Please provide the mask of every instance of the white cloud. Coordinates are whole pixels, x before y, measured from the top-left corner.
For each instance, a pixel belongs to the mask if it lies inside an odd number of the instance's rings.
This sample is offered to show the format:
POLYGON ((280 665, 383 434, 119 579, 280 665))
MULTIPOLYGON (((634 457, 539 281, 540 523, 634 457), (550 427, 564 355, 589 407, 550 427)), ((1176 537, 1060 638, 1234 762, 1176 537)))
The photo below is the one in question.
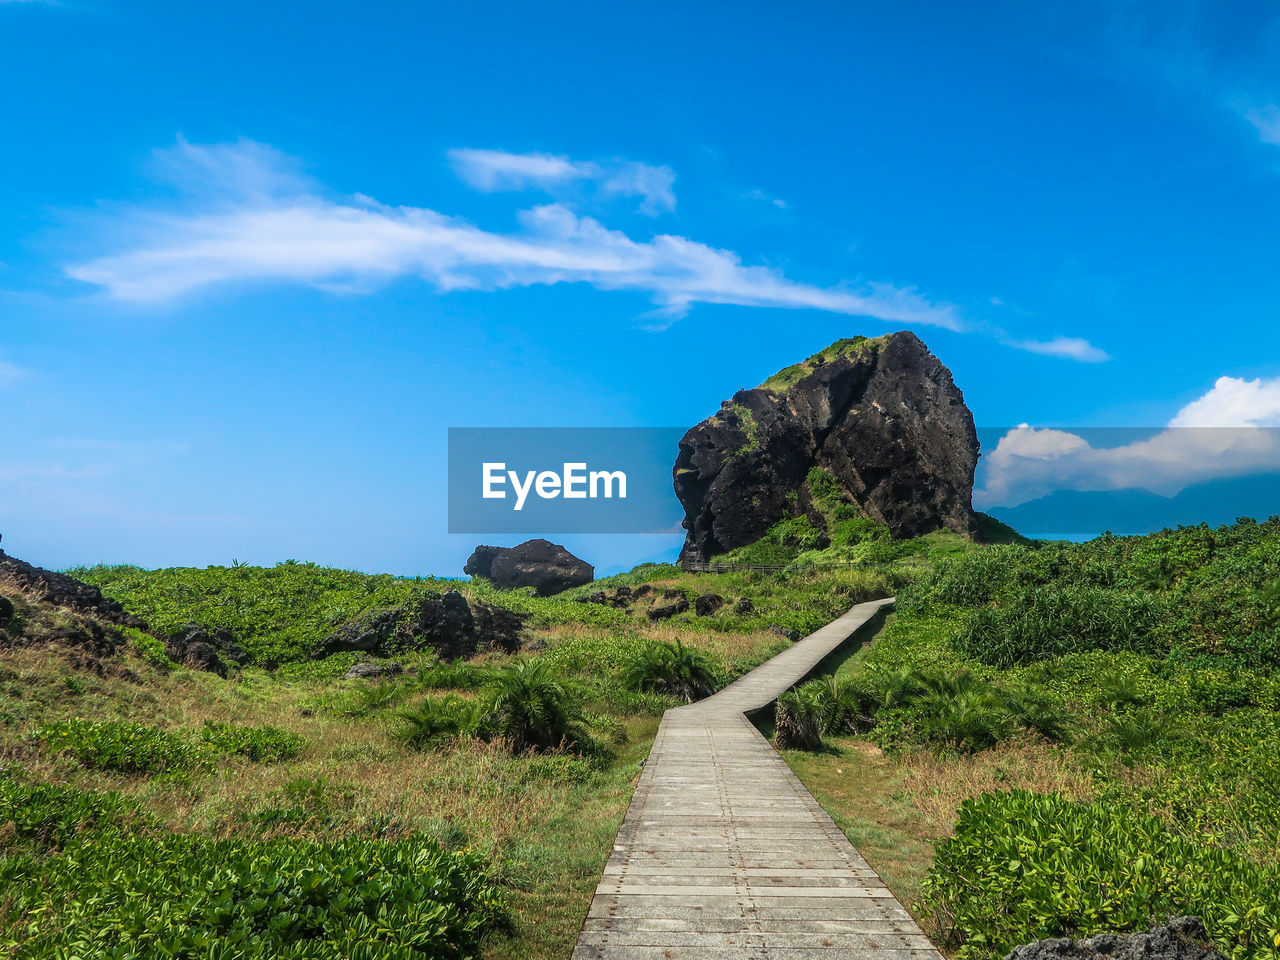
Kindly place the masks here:
POLYGON ((267 146, 244 142, 205 148, 182 142, 159 161, 173 179, 195 189, 199 202, 190 210, 162 213, 144 212, 115 227, 137 238, 130 248, 67 267, 69 276, 102 288, 112 298, 131 301, 162 301, 217 284, 253 282, 292 282, 333 289, 362 290, 404 275, 418 275, 441 290, 490 289, 567 282, 584 282, 603 290, 632 290, 647 293, 665 317, 679 317, 695 302, 813 309, 958 330, 961 321, 952 307, 930 302, 911 289, 871 283, 857 289, 797 284, 771 268, 745 265, 737 254, 676 235, 661 234, 641 241, 554 202, 519 213, 520 229, 510 233, 489 232, 458 218, 420 207, 389 207, 363 196, 333 200, 297 175, 297 166, 267 146))
POLYGON ((503 151, 478 149, 454 149, 447 154, 457 175, 472 187, 486 192, 534 189, 549 191, 557 186, 584 181, 594 182, 602 196, 642 197, 641 212, 651 215, 674 210, 676 203, 674 188, 675 174, 670 168, 621 159, 606 161, 574 161, 565 156, 540 153, 515 154, 503 151))
POLYGON ((1009 345, 1019 349, 1039 354, 1067 358, 1082 362, 1093 363, 1104 362, 1112 358, 1108 354, 1085 339, 1059 336, 1047 341, 1017 340, 1008 341, 1009 345))
POLYGON ((1280 471, 1280 428, 1280 378, 1247 380, 1222 376, 1206 394, 1183 407, 1164 428, 1144 438, 1117 445, 1096 445, 1087 438, 1105 438, 1107 431, 1073 433, 1065 430, 1032 428, 1024 424, 1006 433, 983 459, 983 487, 974 494, 978 506, 1013 506, 1058 490, 1098 491, 1140 488, 1171 496, 1193 483, 1280 471))

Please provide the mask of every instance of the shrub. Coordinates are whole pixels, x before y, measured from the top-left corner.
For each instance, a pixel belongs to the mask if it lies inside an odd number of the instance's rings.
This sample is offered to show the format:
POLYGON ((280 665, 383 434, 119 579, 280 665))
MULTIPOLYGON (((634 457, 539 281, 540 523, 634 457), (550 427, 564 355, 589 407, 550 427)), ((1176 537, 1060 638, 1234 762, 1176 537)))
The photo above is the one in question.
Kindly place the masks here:
POLYGON ((243 756, 255 762, 272 763, 292 759, 298 756, 306 745, 305 737, 268 726, 240 726, 223 722, 207 721, 201 733, 201 741, 218 752, 243 756))
POLYGON ((207 762, 207 753, 184 737, 142 724, 123 721, 90 722, 79 718, 50 723, 35 734, 47 752, 56 755, 70 755, 87 767, 128 774, 173 773, 188 771, 207 762))
POLYGON ((544 751, 562 748, 590 749, 591 744, 581 706, 572 692, 548 664, 540 660, 525 660, 495 673, 485 690, 475 716, 474 730, 483 738, 507 740, 514 752, 544 751))
POLYGON ((145 823, 147 818, 134 803, 113 792, 96 793, 53 784, 26 784, 7 777, 0 779, 0 825, 13 824, 14 836, 45 846, 63 846, 79 833, 110 828, 120 829, 145 823))
POLYGON ((995 960, 1021 944, 1043 938, 1087 936, 1105 931, 1143 930, 1172 916, 1190 913, 1202 917, 1211 937, 1234 960, 1274 960, 1280 953, 1280 867, 1260 865, 1215 846, 1210 838, 1181 836, 1171 830, 1158 818, 1099 801, 1080 803, 1058 796, 1014 791, 985 794, 962 803, 955 835, 939 844, 925 885, 927 902, 952 929, 952 941, 960 943, 959 960, 995 960))
POLYGON ((709 696, 714 693, 718 685, 718 671, 709 657, 700 651, 686 647, 678 640, 674 643, 654 641, 641 645, 632 652, 622 671, 622 681, 633 690, 672 695, 689 702, 709 696))
POLYGON ((426 697, 413 706, 402 709, 397 715, 401 725, 394 732, 395 738, 400 742, 413 747, 422 747, 442 738, 455 736, 473 730, 475 721, 474 704, 451 694, 440 697, 426 697))
POLYGON ((71 955, 116 959, 162 956, 222 960, 265 960, 284 957, 311 960, 371 960, 375 957, 465 958, 475 955, 481 935, 504 917, 498 891, 488 878, 485 861, 476 853, 450 852, 420 836, 392 842, 351 838, 329 843, 291 839, 248 842, 171 836, 159 838, 106 835, 44 859, 13 858, 0 867, 0 881, 9 889, 8 926, 0 935, 0 947, 20 960, 50 960, 71 955))
POLYGON ((1158 645, 1153 633, 1160 615, 1152 596, 1140 592, 1071 587, 1058 590, 1026 590, 1001 607, 977 609, 953 641, 954 648, 962 655, 999 668, 1022 666, 1052 657, 1091 650, 1152 651, 1158 645))

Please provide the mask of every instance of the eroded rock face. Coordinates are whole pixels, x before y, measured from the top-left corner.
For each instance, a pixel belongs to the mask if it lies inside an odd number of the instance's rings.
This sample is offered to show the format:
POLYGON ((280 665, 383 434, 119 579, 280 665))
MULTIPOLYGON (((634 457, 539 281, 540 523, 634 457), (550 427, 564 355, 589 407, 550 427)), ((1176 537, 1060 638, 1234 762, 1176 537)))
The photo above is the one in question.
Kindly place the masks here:
POLYGON ((718 554, 757 541, 775 522, 808 508, 806 478, 814 467, 826 468, 857 510, 870 519, 887 525, 895 537, 912 537, 943 528, 971 536, 976 528, 971 496, 979 446, 972 416, 948 370, 913 333, 902 332, 878 338, 840 341, 801 364, 788 368, 757 388, 739 391, 719 412, 691 429, 681 441, 674 471, 674 488, 686 512, 683 561, 705 561, 718 554))
POLYGON ((1054 939, 1038 941, 1015 948, 1005 960, 1225 960, 1223 954, 1208 944, 1208 937, 1202 922, 1197 917, 1181 917, 1154 928, 1148 933, 1120 934, 1103 933, 1087 939, 1054 939))
POLYGON ((483 545, 477 547, 464 567, 464 574, 485 578, 504 590, 532 585, 539 596, 546 596, 589 583, 594 579, 594 568, 562 547, 544 539, 533 539, 512 547, 503 547, 483 545))
POLYGON ((341 652, 358 651, 381 656, 412 649, 433 649, 444 659, 468 657, 491 648, 513 653, 520 648, 523 619, 519 614, 482 603, 470 604, 460 593, 452 590, 442 594, 433 591, 425 592, 415 605, 373 610, 341 626, 321 642, 316 655, 321 657, 341 652))

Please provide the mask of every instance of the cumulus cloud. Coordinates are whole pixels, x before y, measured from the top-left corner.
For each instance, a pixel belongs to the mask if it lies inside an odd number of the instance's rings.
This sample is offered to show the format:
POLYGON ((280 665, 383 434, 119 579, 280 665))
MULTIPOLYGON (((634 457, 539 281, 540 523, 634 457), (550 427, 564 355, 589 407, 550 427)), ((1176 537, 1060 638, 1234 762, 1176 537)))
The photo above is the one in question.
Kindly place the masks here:
POLYGON ((1104 362, 1112 358, 1105 351, 1093 345, 1086 339, 1060 336, 1046 341, 1022 340, 1012 340, 1007 343, 1018 349, 1044 355, 1066 358, 1082 362, 1093 363, 1104 362))
POLYGON ((648 294, 664 317, 676 318, 698 302, 813 309, 958 330, 961 321, 952 307, 929 301, 911 289, 870 282, 858 288, 818 286, 794 282, 772 268, 744 264, 738 254, 677 235, 662 234, 640 241, 556 202, 520 212, 517 229, 508 233, 486 231, 462 219, 421 207, 383 205, 367 197, 333 198, 299 174, 297 164, 267 146, 245 141, 205 147, 182 142, 159 157, 157 166, 196 195, 193 203, 178 211, 141 211, 116 230, 134 238, 126 249, 69 266, 67 274, 124 301, 162 301, 221 283, 286 282, 355 291, 413 274, 441 290, 487 290, 528 285, 581 282, 603 290, 631 290, 648 294))
POLYGON ((1170 496, 1193 484, 1232 477, 1280 472, 1280 378, 1247 380, 1222 376, 1207 393, 1183 407, 1166 427, 1117 445, 1101 442, 1116 435, 1115 430, 1078 431, 1033 428, 1024 424, 1004 434, 993 451, 983 456, 983 487, 975 492, 975 503, 981 507, 1017 505, 1058 490, 1099 491, 1139 488, 1170 496))
POLYGON ((475 149, 454 149, 448 155, 454 170, 461 179, 473 188, 487 192, 535 189, 550 191, 557 186, 586 181, 594 184, 602 196, 642 197, 640 211, 651 215, 674 210, 676 203, 674 189, 675 173, 670 168, 621 159, 606 161, 574 161, 566 156, 537 153, 518 154, 495 150, 475 149))

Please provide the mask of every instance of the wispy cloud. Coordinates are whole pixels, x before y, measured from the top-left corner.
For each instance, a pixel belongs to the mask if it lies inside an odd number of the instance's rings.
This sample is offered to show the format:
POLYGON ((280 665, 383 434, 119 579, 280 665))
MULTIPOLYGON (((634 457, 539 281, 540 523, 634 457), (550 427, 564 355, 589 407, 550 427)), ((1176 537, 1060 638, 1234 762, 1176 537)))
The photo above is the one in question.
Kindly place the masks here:
POLYGON ((911 289, 882 284, 824 287, 794 282, 772 268, 744 264, 737 253, 666 233, 640 241, 556 202, 518 213, 519 229, 509 233, 488 232, 461 219, 420 207, 383 205, 367 197, 333 198, 298 174, 298 165, 271 148, 250 142, 205 146, 181 142, 158 157, 158 166, 195 194, 183 209, 143 210, 113 228, 136 239, 127 249, 70 266, 67 274, 124 301, 163 301, 222 283, 289 282, 358 292, 402 276, 417 275, 440 290, 487 290, 528 285, 582 282, 603 289, 647 292, 664 318, 677 318, 696 302, 815 309, 905 323, 960 329, 961 320, 953 307, 932 302, 911 289))
POLYGON ((1109 354, 1082 338, 1060 336, 1046 341, 1026 340, 1007 340, 1006 344, 1017 349, 1039 354, 1065 358, 1088 363, 1104 362, 1111 359, 1109 354))
POLYGON ((788 204, 783 200, 758 188, 756 188, 741 194, 743 198, 771 204, 779 209, 786 209, 788 204))
POLYGON ((27 378, 28 372, 22 368, 10 362, 4 360, 0 360, 0 389, 8 387, 16 384, 27 378))
POLYGON ((1261 141, 1270 144, 1280 146, 1280 108, 1273 104, 1243 109, 1243 115, 1255 128, 1261 141))
POLYGON ((1117 445, 1093 444, 1097 436, 1087 431, 1033 428, 1024 424, 1004 434, 993 451, 984 454, 983 487, 974 494, 979 507, 1017 505, 1058 490, 1099 491, 1140 488, 1171 496, 1191 484, 1231 477, 1280 471, 1280 378, 1247 380, 1223 376, 1201 397, 1183 407, 1164 428, 1135 441, 1117 445))
POLYGON ((565 156, 540 153, 519 153, 481 149, 454 149, 447 154, 457 175, 475 189, 489 192, 534 189, 549 191, 558 186, 586 181, 594 184, 602 196, 642 197, 640 211, 649 215, 672 211, 676 205, 674 189, 675 173, 670 168, 621 159, 605 161, 575 161, 565 156))

